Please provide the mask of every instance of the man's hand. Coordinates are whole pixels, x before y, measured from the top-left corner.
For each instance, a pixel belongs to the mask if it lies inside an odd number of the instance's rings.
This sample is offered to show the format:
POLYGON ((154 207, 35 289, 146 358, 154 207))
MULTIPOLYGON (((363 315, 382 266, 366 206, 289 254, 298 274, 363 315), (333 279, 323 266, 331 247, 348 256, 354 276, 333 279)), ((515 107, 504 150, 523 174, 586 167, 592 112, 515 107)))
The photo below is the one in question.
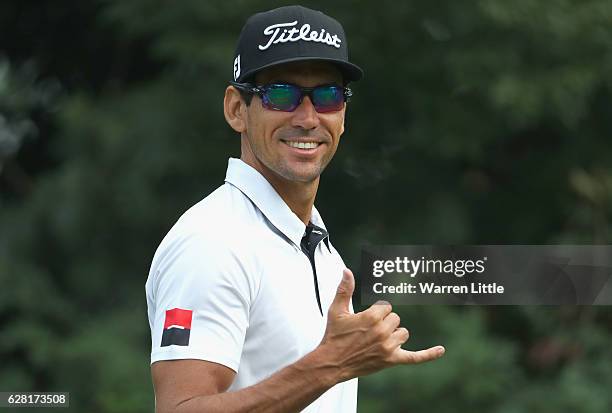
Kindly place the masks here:
POLYGON ((236 374, 230 368, 202 360, 169 360, 153 363, 152 370, 156 394, 156 411, 160 413, 227 412, 245 413, 260 412, 299 412, 335 384, 359 376, 363 376, 393 365, 419 363, 435 359, 444 354, 444 348, 440 346, 416 352, 403 350, 401 346, 408 338, 408 330, 399 327, 400 317, 391 311, 391 305, 384 302, 377 303, 361 313, 355 314, 350 313, 349 306, 355 283, 351 270, 345 270, 334 300, 329 308, 327 329, 320 345, 301 359, 275 373, 263 381, 236 391, 226 392, 236 374))
POLYGON ((340 382, 359 376, 366 375, 388 367, 400 364, 416 364, 436 359, 442 356, 445 351, 444 347, 438 346, 418 351, 409 351, 402 349, 401 345, 408 340, 409 334, 407 328, 399 327, 400 318, 397 314, 392 312, 392 306, 387 302, 379 301, 364 311, 353 315, 349 309, 349 303, 355 287, 355 281, 352 273, 349 269, 345 269, 334 299, 328 311, 328 320, 325 334, 321 343, 317 349, 326 360, 334 364, 338 369, 340 382))

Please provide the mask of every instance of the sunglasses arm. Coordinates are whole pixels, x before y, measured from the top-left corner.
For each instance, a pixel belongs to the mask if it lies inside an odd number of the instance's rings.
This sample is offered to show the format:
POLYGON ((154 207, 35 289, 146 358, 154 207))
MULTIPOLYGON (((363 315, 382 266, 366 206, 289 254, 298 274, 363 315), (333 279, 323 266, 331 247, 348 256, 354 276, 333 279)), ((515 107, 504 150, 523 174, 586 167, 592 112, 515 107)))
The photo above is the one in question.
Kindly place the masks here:
POLYGON ((228 82, 236 88, 243 91, 260 95, 264 92, 264 90, 250 83, 241 83, 233 81, 228 82))
POLYGON ((346 102, 349 102, 351 97, 353 96, 353 94, 352 90, 348 87, 345 86, 344 89, 344 98, 346 102))

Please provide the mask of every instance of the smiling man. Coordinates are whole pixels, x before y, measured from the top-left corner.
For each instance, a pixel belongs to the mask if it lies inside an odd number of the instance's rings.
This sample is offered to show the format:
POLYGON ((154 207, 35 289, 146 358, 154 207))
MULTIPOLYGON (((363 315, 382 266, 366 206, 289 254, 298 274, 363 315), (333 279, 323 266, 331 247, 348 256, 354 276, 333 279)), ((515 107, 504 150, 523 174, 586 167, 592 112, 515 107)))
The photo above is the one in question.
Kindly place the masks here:
POLYGON ((356 412, 357 377, 399 364, 414 364, 438 358, 445 352, 441 346, 414 352, 401 349, 409 335, 388 303, 380 302, 355 315, 351 302, 355 279, 331 243, 325 225, 314 204, 321 174, 335 154, 344 130, 346 103, 351 94, 348 83, 362 78, 362 69, 349 62, 345 32, 338 22, 320 12, 291 5, 249 17, 241 33, 234 60, 234 77, 225 92, 224 113, 229 126, 241 135, 241 159, 230 159, 224 184, 184 214, 166 236, 154 256, 146 288, 152 343, 151 361, 157 412, 356 412))

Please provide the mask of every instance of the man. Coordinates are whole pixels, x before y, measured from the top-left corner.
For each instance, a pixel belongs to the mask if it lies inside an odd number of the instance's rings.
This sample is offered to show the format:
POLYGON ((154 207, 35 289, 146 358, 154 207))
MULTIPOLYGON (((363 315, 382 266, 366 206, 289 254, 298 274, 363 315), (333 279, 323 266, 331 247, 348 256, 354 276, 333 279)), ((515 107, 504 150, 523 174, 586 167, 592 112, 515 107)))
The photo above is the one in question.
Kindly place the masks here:
POLYGON ((234 62, 234 80, 226 89, 224 103, 225 120, 241 137, 241 159, 230 159, 225 184, 185 213, 166 236, 155 254, 146 287, 149 319, 152 335, 152 370, 157 412, 331 412, 356 412, 357 377, 399 364, 419 363, 440 357, 445 350, 441 347, 414 352, 400 349, 409 336, 389 304, 381 302, 356 315, 352 310, 351 299, 355 280, 330 242, 326 229, 314 203, 321 173, 333 157, 343 132, 346 101, 351 94, 346 84, 363 76, 361 69, 349 62, 344 30, 338 22, 320 12, 297 6, 288 6, 251 16, 241 32, 234 62))

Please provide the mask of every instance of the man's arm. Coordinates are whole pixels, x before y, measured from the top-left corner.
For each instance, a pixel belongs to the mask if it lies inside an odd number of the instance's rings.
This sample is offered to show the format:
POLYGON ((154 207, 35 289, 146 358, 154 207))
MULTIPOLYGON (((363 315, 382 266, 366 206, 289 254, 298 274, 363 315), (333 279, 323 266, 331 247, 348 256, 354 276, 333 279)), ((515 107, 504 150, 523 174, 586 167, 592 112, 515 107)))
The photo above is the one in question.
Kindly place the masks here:
POLYGON ((160 413, 179 412, 183 413, 194 412, 228 413, 233 412, 296 412, 305 408, 335 383, 333 367, 326 366, 324 360, 319 360, 313 351, 295 363, 284 368, 262 382, 234 392, 225 392, 232 382, 235 375, 234 371, 220 364, 199 360, 160 361, 153 364, 152 371, 156 394, 156 411, 160 413))
POLYGON ((222 412, 226 413, 251 412, 296 412, 302 410, 335 384, 399 364, 415 364, 439 358, 444 354, 444 348, 440 346, 414 352, 403 350, 400 346, 408 340, 408 330, 399 327, 400 317, 393 312, 390 304, 382 302, 376 304, 361 313, 353 314, 349 311, 349 304, 354 288, 354 279, 350 270, 345 270, 334 300, 329 308, 326 332, 319 346, 300 360, 282 369, 268 378, 256 384, 234 392, 226 392, 235 377, 234 371, 220 364, 198 360, 159 361, 152 365, 152 373, 156 396, 156 412, 161 413, 222 412))

